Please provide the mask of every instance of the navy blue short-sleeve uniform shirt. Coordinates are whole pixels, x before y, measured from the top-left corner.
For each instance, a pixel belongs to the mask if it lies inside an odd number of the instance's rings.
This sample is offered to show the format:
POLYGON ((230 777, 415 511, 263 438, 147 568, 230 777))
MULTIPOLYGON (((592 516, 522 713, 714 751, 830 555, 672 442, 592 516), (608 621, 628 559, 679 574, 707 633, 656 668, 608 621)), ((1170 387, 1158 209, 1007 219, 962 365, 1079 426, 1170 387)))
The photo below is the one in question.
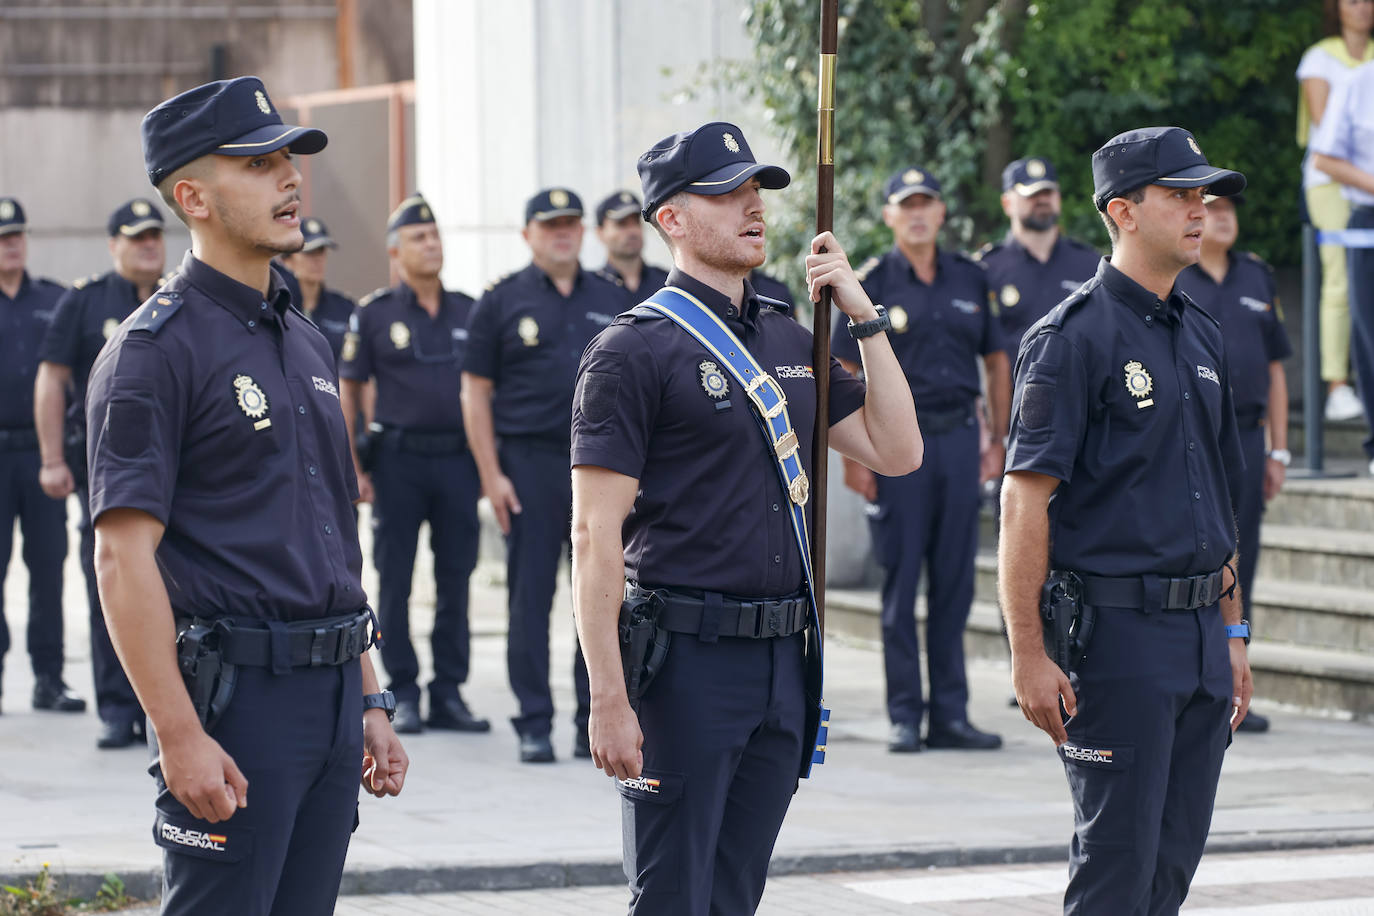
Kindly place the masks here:
POLYGON ((150 514, 166 526, 156 555, 174 612, 179 615, 234 616, 291 621, 347 614, 363 607, 362 561, 352 507, 357 489, 329 348, 321 334, 290 302, 281 279, 274 271, 269 299, 187 254, 175 275, 118 329, 93 365, 87 403, 91 517, 96 522, 109 509, 133 508, 150 514))
MULTIPOLYGON (((790 595, 804 584, 803 570, 790 519, 789 503, 747 397, 701 344, 668 319, 622 315, 592 342, 582 360, 573 412, 572 464, 602 467, 639 479, 639 493, 624 530, 626 574, 631 579, 654 587, 678 586, 746 597, 790 595), (725 377, 725 387, 707 386, 708 375, 725 377)), ((746 280, 743 314, 724 295, 675 269, 668 280, 697 298, 720 316, 783 390, 805 470, 810 475, 816 399, 811 334, 781 310, 762 304, 746 280)), ((831 358, 830 420, 833 426, 863 406, 865 387, 831 358)))
MULTIPOLYGON (((1002 349, 1001 331, 992 309, 986 274, 982 267, 964 255, 941 250, 937 254, 936 277, 930 286, 920 280, 905 255, 895 248, 878 258, 870 259, 859 271, 863 287, 872 301, 886 307, 893 328, 888 333, 894 351, 909 382, 917 410, 945 410, 971 405, 981 391, 977 357, 1002 349)), ((847 331, 847 319, 842 313, 837 315, 831 339, 833 355, 859 364, 859 345, 847 331)))
POLYGON ((340 361, 341 353, 355 304, 351 298, 337 291, 324 287, 320 292, 315 309, 306 314, 325 337, 335 357, 336 364, 340 361))
POLYGON ((1031 328, 1023 342, 1017 360, 1006 471, 1034 471, 1063 481, 1050 500, 1051 567, 1104 576, 1183 576, 1211 573, 1235 552, 1235 507, 1244 466, 1232 398, 1232 381, 1219 324, 1176 287, 1164 303, 1103 259, 1094 279, 1031 328))
MULTIPOLYGON (((631 291, 626 288, 626 292, 639 299, 645 299, 664 286, 667 281, 668 271, 662 268, 645 263, 641 263, 640 283, 637 289, 631 291)), ((603 278, 613 283, 624 285, 624 278, 616 268, 609 262, 596 272, 603 278)))
POLYGON ((997 312, 1009 359, 1014 362, 1021 340, 1029 327, 1047 314, 1052 308, 1096 274, 1100 254, 1090 246, 1061 234, 1054 245, 1049 260, 1042 263, 1013 237, 1009 235, 1001 242, 981 249, 974 257, 987 269, 990 288, 997 304, 997 312))
POLYGON ((30 429, 34 426, 33 403, 34 386, 40 355, 40 348, 53 316, 57 303, 66 290, 61 285, 46 279, 32 277, 25 271, 15 298, 11 299, 0 290, 0 429, 30 429))
POLYGON ((362 382, 377 378, 374 420, 385 425, 425 431, 462 431, 463 425, 460 402, 461 368, 469 333, 467 327, 474 300, 460 292, 444 290, 438 314, 432 319, 409 286, 403 283, 392 288, 379 290, 361 300, 350 320, 350 330, 344 341, 338 372, 342 378, 362 382))
POLYGON ((84 405, 88 378, 97 355, 119 326, 140 304, 137 287, 114 271, 76 281, 58 302, 50 325, 43 339, 39 355, 40 360, 67 367, 71 370, 74 393, 68 412, 69 420, 84 425, 84 405))
POLYGON ((494 432, 499 436, 530 436, 566 443, 579 361, 590 340, 619 314, 638 303, 622 286, 586 270, 579 270, 571 296, 564 297, 545 273, 533 264, 494 283, 478 300, 469 323, 469 343, 463 370, 494 381, 493 412, 494 432))
POLYGON ((1179 275, 1177 286, 1220 322, 1231 372, 1235 410, 1243 425, 1253 425, 1267 413, 1270 386, 1269 363, 1289 358, 1293 352, 1283 322, 1271 267, 1252 253, 1228 254, 1229 270, 1220 285, 1199 265, 1190 266, 1179 275))

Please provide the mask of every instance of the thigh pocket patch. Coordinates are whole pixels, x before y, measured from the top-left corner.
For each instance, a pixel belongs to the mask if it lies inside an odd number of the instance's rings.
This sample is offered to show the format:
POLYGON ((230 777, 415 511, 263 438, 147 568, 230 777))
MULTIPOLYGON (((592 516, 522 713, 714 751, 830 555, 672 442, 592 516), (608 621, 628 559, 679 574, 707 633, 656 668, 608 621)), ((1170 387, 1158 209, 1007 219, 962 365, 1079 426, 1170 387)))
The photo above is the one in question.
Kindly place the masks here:
POLYGON ((155 843, 164 849, 211 861, 226 863, 237 863, 248 857, 252 850, 253 832, 251 828, 236 828, 227 824, 210 825, 192 818, 171 817, 159 811, 153 829, 155 843))
POLYGON ((634 889, 651 892, 676 892, 679 888, 685 825, 680 810, 685 781, 684 776, 645 769, 639 778, 616 781, 622 801, 622 831, 624 871, 634 889))
POLYGON ((1075 830, 1081 842, 1101 846, 1128 846, 1134 843, 1137 812, 1138 777, 1133 768, 1134 749, 1132 745, 1083 739, 1069 741, 1059 747, 1058 752, 1064 763, 1075 809, 1075 830))

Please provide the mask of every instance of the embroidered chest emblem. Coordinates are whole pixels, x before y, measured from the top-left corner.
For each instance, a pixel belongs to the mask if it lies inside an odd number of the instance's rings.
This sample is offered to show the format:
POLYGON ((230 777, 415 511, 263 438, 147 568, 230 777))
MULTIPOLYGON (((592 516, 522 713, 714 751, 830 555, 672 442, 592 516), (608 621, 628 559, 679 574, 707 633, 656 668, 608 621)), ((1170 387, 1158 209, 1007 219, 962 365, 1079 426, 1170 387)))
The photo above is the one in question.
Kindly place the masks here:
POLYGON ((716 363, 705 359, 699 365, 700 383, 705 393, 713 399, 720 400, 729 395, 729 384, 727 378, 716 363))
POLYGON ((403 322, 397 321, 390 324, 389 335, 390 339, 397 350, 406 348, 411 343, 411 333, 409 327, 403 322))
POLYGON ((1153 382, 1151 376, 1139 361, 1133 360, 1127 362, 1124 367, 1125 383, 1127 389, 1131 396, 1137 399, 1137 408, 1152 407, 1153 399, 1149 397, 1153 389, 1153 382))
POLYGON ((255 430, 262 430, 272 426, 269 415, 270 407, 267 396, 260 386, 247 374, 238 374, 233 380, 237 403, 241 411, 251 420, 255 421, 253 425, 255 430))
POLYGON ((519 321, 517 325, 517 333, 524 345, 528 347, 533 347, 539 345, 539 333, 540 329, 536 320, 530 316, 524 316, 519 321))
POLYGON ((908 314, 904 308, 898 305, 893 305, 888 310, 889 320, 893 331, 899 333, 904 333, 908 330, 909 324, 909 318, 908 314))

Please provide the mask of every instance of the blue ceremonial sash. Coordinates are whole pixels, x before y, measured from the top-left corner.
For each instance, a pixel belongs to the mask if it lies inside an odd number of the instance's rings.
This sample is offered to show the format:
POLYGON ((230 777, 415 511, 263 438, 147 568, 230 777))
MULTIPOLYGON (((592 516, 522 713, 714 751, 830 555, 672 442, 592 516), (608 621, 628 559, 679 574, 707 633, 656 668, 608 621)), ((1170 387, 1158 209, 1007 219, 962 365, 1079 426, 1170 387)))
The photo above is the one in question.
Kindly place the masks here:
MULTIPOLYGON (((813 752, 800 768, 802 777, 810 776, 810 766, 824 763, 830 713, 822 701, 823 666, 819 620, 815 600, 809 534, 805 507, 809 497, 809 482, 801 460, 798 437, 790 421, 785 394, 778 383, 759 364, 724 322, 696 298, 680 288, 666 285, 640 305, 670 319, 694 338, 723 365, 744 392, 753 408, 753 414, 774 458, 773 462, 788 500, 793 531, 801 555, 806 581, 817 669, 816 710, 808 710, 807 723, 814 722, 813 752)), ((824 371, 829 367, 813 368, 813 372, 824 371)))

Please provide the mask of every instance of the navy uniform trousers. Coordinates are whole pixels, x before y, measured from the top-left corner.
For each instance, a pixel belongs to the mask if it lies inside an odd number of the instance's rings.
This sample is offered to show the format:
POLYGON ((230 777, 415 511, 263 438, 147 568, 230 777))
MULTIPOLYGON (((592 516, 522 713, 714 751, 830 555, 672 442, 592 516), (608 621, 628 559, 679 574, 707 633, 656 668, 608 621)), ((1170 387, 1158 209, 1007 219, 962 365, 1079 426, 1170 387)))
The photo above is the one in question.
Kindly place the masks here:
MULTIPOLYGON (((1352 327, 1351 356, 1356 378, 1362 380, 1358 387, 1370 431, 1362 443, 1367 457, 1374 461, 1374 248, 1350 246, 1347 250, 1347 274, 1350 292, 1349 301, 1352 327)), ((1362 205, 1353 207, 1347 229, 1374 229, 1374 206, 1362 205)))
POLYGON ((94 560, 94 536, 89 514, 89 495, 87 490, 79 488, 76 492, 81 505, 80 540, 81 561, 86 587, 90 620, 92 663, 98 716, 103 722, 118 723, 143 722, 144 714, 110 639, 99 597, 94 560))
MULTIPOLYGON (((29 608, 26 644, 35 676, 61 677, 64 662, 62 600, 63 565, 67 550, 65 501, 53 500, 44 494, 38 482, 40 455, 36 448, 0 450, 0 583, 11 556, 15 517, 19 519, 22 535, 22 557, 29 573, 29 608)), ((0 670, 11 643, 10 632, 3 613, 3 594, 0 594, 0 670)))
POLYGON ((804 634, 768 639, 725 637, 707 643, 698 636, 674 633, 664 667, 635 706, 644 739, 642 779, 621 782, 624 868, 631 887, 631 916, 730 916, 755 912, 762 895, 773 846, 797 784, 805 719, 803 660, 804 634))
POLYGON ((966 719, 967 695, 963 635, 973 600, 980 499, 979 429, 970 408, 966 421, 951 429, 927 431, 922 417, 925 457, 921 469, 899 478, 877 476, 878 498, 868 511, 876 558, 884 570, 881 617, 889 719, 895 724, 919 725, 928 705, 930 726, 938 727, 966 719), (929 580, 926 631, 926 651, 930 687, 928 703, 923 700, 915 605, 924 562, 929 580))
POLYGON ((1245 616, 1250 620, 1251 606, 1251 592, 1256 572, 1260 548, 1260 531, 1262 516, 1265 508, 1263 490, 1267 459, 1265 427, 1255 426, 1251 428, 1242 428, 1239 437, 1246 464, 1237 509, 1238 543, 1239 560, 1237 572, 1240 584, 1245 616))
POLYGON ((419 663, 410 638, 409 606, 419 531, 422 522, 429 520, 434 564, 436 603, 431 643, 435 676, 429 688, 432 703, 453 695, 468 676, 470 661, 469 580, 477 560, 479 529, 476 506, 480 495, 480 484, 474 460, 469 452, 434 455, 414 454, 387 443, 379 451, 372 477, 376 494, 373 510, 374 562, 379 572, 378 615, 382 636, 381 657, 397 700, 419 701, 419 663))
POLYGON ((1065 916, 1152 916, 1177 913, 1199 861, 1209 829, 1218 778, 1230 736, 1232 680, 1227 639, 1219 607, 1215 604, 1193 611, 1098 608, 1095 627, 1085 657, 1070 676, 1079 712, 1066 723, 1068 742, 1060 748, 1074 804, 1075 824, 1065 902, 1065 916))
MULTIPOLYGON (((556 588, 559 562, 569 549, 572 502, 568 443, 530 437, 505 437, 500 446, 500 466, 513 485, 523 511, 512 515, 507 544, 507 578, 509 594, 509 621, 507 659, 509 680, 520 706, 520 715, 511 721, 521 735, 546 736, 551 732, 554 706, 550 685, 549 622, 556 588)), ((574 655, 574 683, 577 701, 574 723, 579 730, 587 728, 590 708, 589 682, 585 663, 579 646, 574 655)))
POLYGON ((238 916, 329 916, 333 914, 350 837, 357 824, 357 806, 363 749, 360 663, 355 660, 341 666, 289 669, 279 674, 266 667, 239 667, 237 688, 225 714, 209 733, 235 761, 248 781, 247 805, 216 825, 193 817, 167 789, 158 766, 155 735, 149 735, 157 788, 154 840, 163 850, 162 916, 203 916, 217 913, 238 916))

